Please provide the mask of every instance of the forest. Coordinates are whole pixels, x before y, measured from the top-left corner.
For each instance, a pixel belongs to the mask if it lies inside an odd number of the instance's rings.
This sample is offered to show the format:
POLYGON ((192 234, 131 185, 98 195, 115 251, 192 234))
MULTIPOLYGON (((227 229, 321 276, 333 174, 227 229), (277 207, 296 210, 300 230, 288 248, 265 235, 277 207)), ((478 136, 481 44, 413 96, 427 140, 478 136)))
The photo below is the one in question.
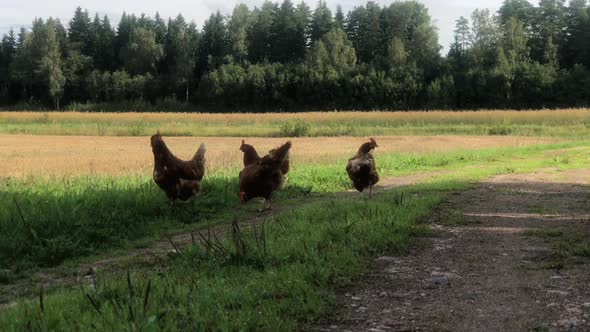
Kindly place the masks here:
POLYGON ((536 6, 525 0, 505 0, 498 11, 475 10, 469 18, 458 17, 448 54, 442 54, 437 29, 426 7, 418 1, 401 1, 385 6, 370 1, 345 13, 339 5, 333 12, 324 0, 318 1, 313 9, 308 3, 279 2, 267 1, 255 9, 239 3, 228 16, 213 12, 200 28, 180 15, 166 20, 157 13, 154 17, 123 13, 118 24, 112 24, 107 16, 100 17, 78 7, 66 25, 54 18, 35 19, 30 29, 11 30, 3 36, 0 47, 0 107, 8 110, 63 109, 86 111, 148 111, 155 110, 262 111, 333 109, 372 110, 448 109, 581 107, 590 105, 590 6, 586 0, 541 0, 536 6))

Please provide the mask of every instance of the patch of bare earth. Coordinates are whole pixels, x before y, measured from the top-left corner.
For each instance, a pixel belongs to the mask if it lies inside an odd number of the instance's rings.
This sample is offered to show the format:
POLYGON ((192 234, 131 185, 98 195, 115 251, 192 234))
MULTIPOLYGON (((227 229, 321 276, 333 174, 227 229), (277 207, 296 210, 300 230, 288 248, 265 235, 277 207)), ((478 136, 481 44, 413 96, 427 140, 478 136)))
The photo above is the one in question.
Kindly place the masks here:
POLYGON ((435 232, 423 245, 406 256, 383 256, 375 260, 369 274, 355 281, 352 286, 340 289, 336 298, 337 308, 333 314, 319 322, 315 330, 391 331, 590 331, 590 259, 572 256, 565 258, 559 255, 553 241, 532 234, 558 230, 566 234, 590 234, 590 170, 559 172, 552 169, 532 174, 499 176, 479 184, 470 190, 452 195, 431 218, 430 222, 435 232))

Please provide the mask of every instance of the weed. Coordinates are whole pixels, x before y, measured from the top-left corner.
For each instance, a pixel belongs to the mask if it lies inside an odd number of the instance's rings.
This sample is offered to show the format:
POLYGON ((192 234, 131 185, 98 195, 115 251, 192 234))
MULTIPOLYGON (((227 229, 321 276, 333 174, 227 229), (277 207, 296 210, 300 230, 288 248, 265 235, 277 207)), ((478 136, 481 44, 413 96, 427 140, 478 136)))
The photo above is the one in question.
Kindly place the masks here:
POLYGON ((513 166, 509 165, 505 165, 503 171, 502 169, 501 174, 511 174, 516 173, 516 169, 513 166))
POLYGON ((553 158, 554 163, 558 165, 566 165, 570 163, 570 157, 564 154, 556 154, 553 158))
POLYGON ((540 215, 544 215, 550 212, 550 209, 546 206, 542 204, 532 204, 528 206, 528 209, 529 213, 539 214, 540 215))
POLYGON ((97 128, 97 135, 100 136, 105 136, 107 132, 107 129, 105 125, 101 123, 98 123, 96 124, 97 128))
POLYGON ((463 211, 459 209, 450 209, 447 211, 447 215, 446 215, 444 220, 446 224, 457 226, 466 224, 465 223, 465 219, 464 218, 463 211))
POLYGON ((506 136, 511 134, 512 133, 512 129, 507 127, 493 127, 488 130, 488 135, 497 135, 506 136))
POLYGON ((300 119, 296 119, 294 120, 290 120, 285 122, 280 126, 279 131, 279 135, 283 137, 304 137, 309 136, 310 132, 310 125, 300 119))

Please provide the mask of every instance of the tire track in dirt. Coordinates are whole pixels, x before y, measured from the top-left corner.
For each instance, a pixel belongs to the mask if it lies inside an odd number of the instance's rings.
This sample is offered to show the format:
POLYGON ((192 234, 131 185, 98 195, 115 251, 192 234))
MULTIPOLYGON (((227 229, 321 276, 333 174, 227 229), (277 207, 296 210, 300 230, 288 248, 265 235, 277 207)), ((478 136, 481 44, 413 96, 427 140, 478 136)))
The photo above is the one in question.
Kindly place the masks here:
POLYGON ((545 170, 533 174, 503 175, 478 184, 470 190, 453 194, 431 217, 429 221, 436 234, 422 243, 423 247, 405 256, 382 256, 375 261, 369 274, 355 281, 353 286, 338 290, 336 311, 311 329, 326 331, 574 331, 589 331, 590 325, 590 258, 559 255, 553 243, 531 232, 557 232, 590 236, 590 170, 565 171, 545 170))

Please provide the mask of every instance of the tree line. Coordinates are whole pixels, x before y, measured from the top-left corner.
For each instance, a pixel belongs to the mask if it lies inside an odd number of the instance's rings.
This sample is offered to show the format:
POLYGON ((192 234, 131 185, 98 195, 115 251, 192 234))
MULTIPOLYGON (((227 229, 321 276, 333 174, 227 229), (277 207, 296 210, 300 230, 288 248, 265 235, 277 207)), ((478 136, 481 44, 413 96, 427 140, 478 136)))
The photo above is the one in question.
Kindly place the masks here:
POLYGON ((158 14, 153 17, 124 13, 115 28, 106 16, 91 18, 88 11, 77 8, 67 28, 57 19, 35 19, 30 30, 21 28, 18 34, 11 30, 3 36, 0 46, 0 105, 29 107, 69 107, 99 110, 118 104, 123 111, 126 105, 165 105, 174 109, 245 110, 322 109, 407 109, 522 108, 588 106, 590 99, 590 9, 587 0, 541 0, 536 7, 526 0, 505 0, 497 13, 478 9, 468 18, 460 17, 456 22, 455 37, 447 55, 441 55, 437 29, 424 5, 416 1, 394 2, 385 7, 370 1, 345 13, 339 5, 333 13, 324 0, 320 0, 313 9, 304 2, 297 4, 285 0, 280 3, 268 1, 252 9, 243 4, 238 4, 230 15, 212 13, 200 29, 181 15, 166 21, 158 14))

